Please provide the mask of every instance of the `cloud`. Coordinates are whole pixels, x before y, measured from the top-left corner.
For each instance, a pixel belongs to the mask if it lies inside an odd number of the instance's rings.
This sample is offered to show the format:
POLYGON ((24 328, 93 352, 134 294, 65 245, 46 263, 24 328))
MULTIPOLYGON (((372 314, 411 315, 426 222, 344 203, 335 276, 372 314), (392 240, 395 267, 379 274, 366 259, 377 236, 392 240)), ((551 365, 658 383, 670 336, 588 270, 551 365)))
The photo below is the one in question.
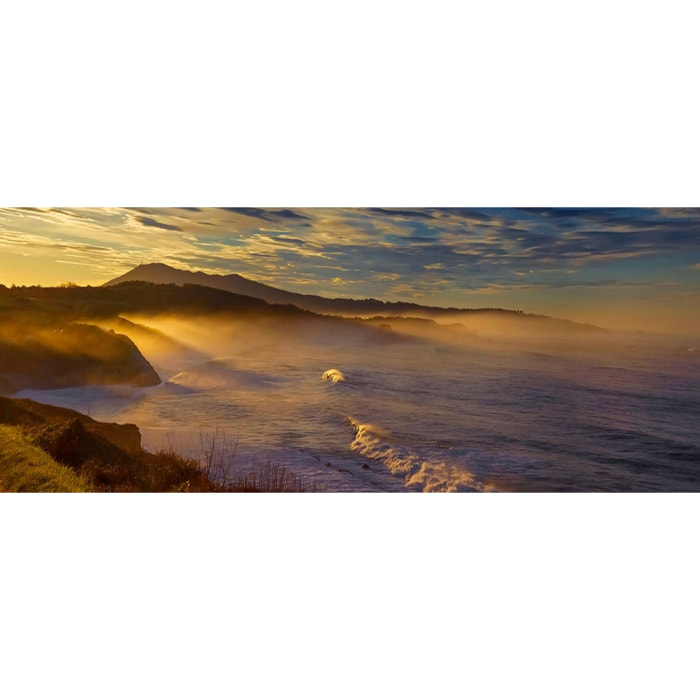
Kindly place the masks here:
POLYGON ((137 216, 136 219, 140 223, 146 226, 157 228, 170 231, 184 231, 181 227, 175 225, 162 223, 152 218, 144 216, 137 216))
POLYGON ((440 208, 435 210, 435 216, 441 218, 452 217, 459 220, 463 220, 474 221, 484 223, 489 223, 495 220, 493 216, 477 210, 468 208, 440 208))
POLYGON ((85 220, 88 218, 77 212, 79 210, 73 210, 58 208, 52 208, 47 211, 55 213, 75 219, 85 220))
POLYGON ((338 276, 354 295, 380 297, 420 294, 426 298, 439 293, 442 305, 459 305, 471 292, 526 293, 562 289, 633 289, 635 284, 674 282, 696 284, 700 255, 700 209, 522 208, 333 208, 177 207, 173 208, 0 209, 0 242, 3 252, 23 251, 38 259, 80 262, 97 271, 91 279, 118 275, 142 261, 161 261, 181 267, 225 274, 233 272, 283 288, 304 287, 303 292, 316 293, 333 288, 331 281, 338 276))
POLYGON ((393 217, 396 218, 407 218, 432 219, 433 215, 431 211, 426 209, 396 209, 374 208, 368 208, 366 211, 376 215, 393 217))
POLYGON ((219 210, 273 222, 283 222, 287 220, 295 221, 302 220, 308 220, 309 217, 299 212, 288 209, 270 209, 238 207, 223 207, 219 210))
POLYGON ((273 235, 261 235, 260 237, 270 241, 277 244, 286 245, 290 244, 295 246, 304 247, 308 245, 304 240, 283 235, 271 236, 273 235))

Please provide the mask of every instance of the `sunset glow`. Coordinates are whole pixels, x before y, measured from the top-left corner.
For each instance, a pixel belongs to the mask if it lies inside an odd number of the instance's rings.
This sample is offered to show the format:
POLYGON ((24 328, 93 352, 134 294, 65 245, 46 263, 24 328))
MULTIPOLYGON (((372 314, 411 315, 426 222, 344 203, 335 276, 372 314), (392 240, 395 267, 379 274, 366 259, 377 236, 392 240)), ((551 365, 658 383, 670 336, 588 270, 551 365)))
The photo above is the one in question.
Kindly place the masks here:
POLYGON ((281 209, 275 208, 172 208, 0 209, 0 284, 13 285, 102 284, 141 263, 161 262, 180 269, 222 274, 238 273, 249 279, 294 292, 332 297, 367 298, 461 308, 500 307, 550 315, 620 329, 695 333, 700 331, 697 308, 700 297, 700 210, 694 209, 445 209, 313 208, 281 209))

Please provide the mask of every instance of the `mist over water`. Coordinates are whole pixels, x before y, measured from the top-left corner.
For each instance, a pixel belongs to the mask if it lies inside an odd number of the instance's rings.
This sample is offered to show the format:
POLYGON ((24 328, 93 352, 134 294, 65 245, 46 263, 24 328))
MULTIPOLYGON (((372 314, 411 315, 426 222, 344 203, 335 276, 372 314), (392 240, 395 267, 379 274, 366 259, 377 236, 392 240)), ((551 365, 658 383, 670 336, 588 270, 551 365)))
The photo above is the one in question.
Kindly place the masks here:
POLYGON ((293 324, 278 328, 260 322, 220 327, 201 319, 168 319, 152 325, 174 341, 171 347, 159 336, 159 345, 149 349, 145 335, 139 347, 165 381, 155 388, 82 388, 19 394, 86 412, 100 420, 137 423, 146 449, 173 447, 188 456, 198 456, 215 441, 217 449, 235 452, 235 462, 241 469, 271 459, 334 491, 700 491, 700 439, 696 424, 700 409, 700 355, 679 341, 652 342, 647 338, 604 339, 544 338, 465 339, 460 333, 419 338, 383 328, 293 324))

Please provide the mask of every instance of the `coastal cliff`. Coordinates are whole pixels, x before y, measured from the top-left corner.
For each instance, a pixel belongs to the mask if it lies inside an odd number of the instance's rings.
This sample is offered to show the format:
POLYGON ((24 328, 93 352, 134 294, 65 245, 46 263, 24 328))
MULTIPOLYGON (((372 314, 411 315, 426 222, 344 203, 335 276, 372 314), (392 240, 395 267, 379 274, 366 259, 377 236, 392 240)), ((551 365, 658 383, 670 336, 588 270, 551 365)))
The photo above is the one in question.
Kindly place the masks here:
POLYGON ((0 332, 0 392, 11 393, 24 389, 55 389, 80 385, 111 384, 130 384, 138 386, 152 386, 161 383, 158 375, 133 342, 125 335, 105 331, 94 325, 72 323, 53 327, 49 325, 34 326, 26 332, 12 327, 4 327, 0 332))

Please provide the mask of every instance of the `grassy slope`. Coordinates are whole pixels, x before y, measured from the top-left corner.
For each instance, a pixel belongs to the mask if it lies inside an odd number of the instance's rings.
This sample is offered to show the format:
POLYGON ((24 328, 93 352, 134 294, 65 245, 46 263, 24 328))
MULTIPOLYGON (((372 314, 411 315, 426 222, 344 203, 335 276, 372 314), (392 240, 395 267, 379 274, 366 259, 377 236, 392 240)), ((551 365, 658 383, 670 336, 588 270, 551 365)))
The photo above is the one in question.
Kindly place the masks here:
POLYGON ((135 492, 295 492, 327 490, 324 484, 308 482, 291 471, 275 463, 234 470, 233 455, 223 451, 214 458, 213 443, 211 453, 205 453, 199 460, 185 459, 172 452, 149 453, 140 447, 140 435, 136 426, 101 423, 72 410, 38 403, 30 400, 0 397, 0 491, 49 492, 82 492, 86 491, 135 492))
POLYGON ((85 492, 91 490, 87 482, 68 468, 59 464, 42 450, 31 443, 18 428, 7 426, 0 426, 0 490, 14 492, 85 492))

